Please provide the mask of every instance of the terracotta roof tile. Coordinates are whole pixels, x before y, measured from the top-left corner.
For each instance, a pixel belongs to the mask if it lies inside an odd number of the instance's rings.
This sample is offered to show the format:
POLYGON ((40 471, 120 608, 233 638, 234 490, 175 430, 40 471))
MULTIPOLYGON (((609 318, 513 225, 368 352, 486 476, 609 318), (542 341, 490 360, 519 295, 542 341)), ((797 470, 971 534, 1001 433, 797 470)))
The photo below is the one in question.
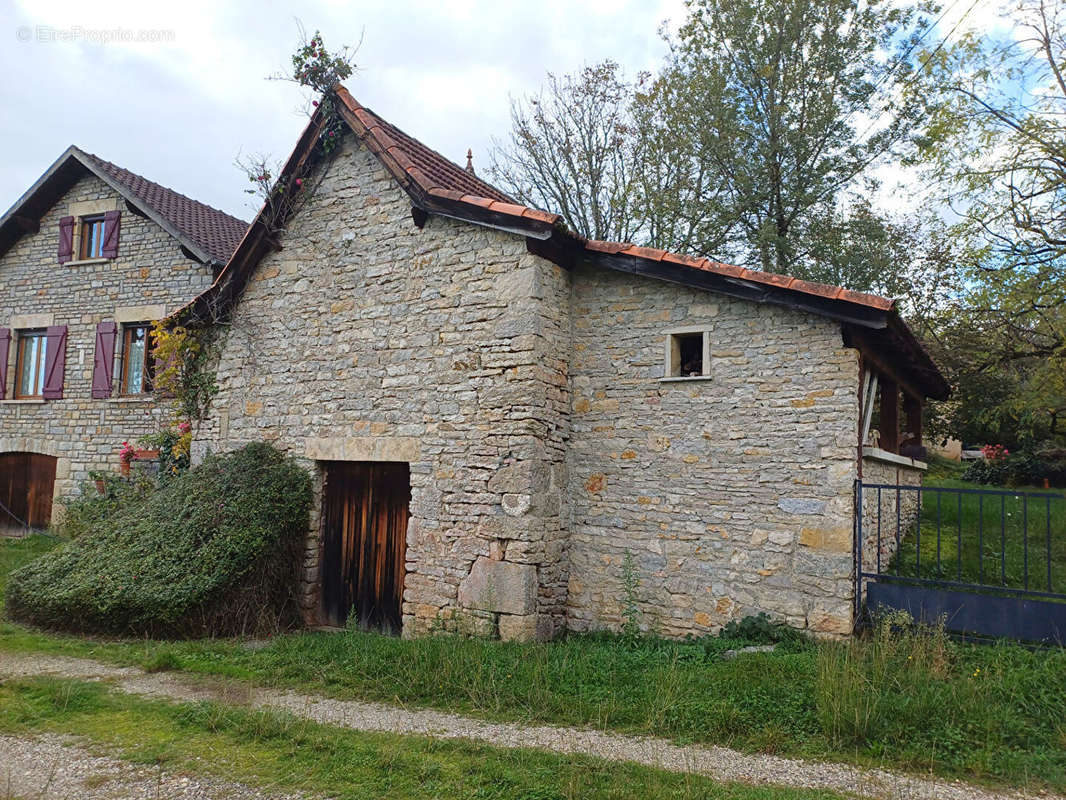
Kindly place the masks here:
MULTIPOLYGON (((389 155, 405 174, 414 179, 427 194, 513 217, 556 225, 562 220, 558 215, 517 204, 497 189, 389 123, 356 101, 342 86, 336 94, 355 118, 366 130, 372 150, 389 155)), ((591 252, 623 255, 655 261, 663 261, 802 293, 840 300, 883 310, 892 309, 893 301, 877 296, 800 280, 789 276, 752 270, 728 264, 626 243, 607 242, 594 240, 584 241, 576 234, 568 233, 571 239, 591 252)))
POLYGON ((560 220, 559 215, 537 209, 527 207, 523 209, 522 216, 528 218, 551 224, 554 224, 560 220))
POLYGON ((98 169, 153 209, 190 240, 196 243, 207 253, 220 262, 226 262, 237 246, 248 227, 248 223, 219 210, 192 199, 89 153, 84 153, 98 169))
POLYGON ((744 277, 748 270, 734 265, 704 259, 701 268, 713 272, 731 277, 744 277))
POLYGON ((358 120, 380 141, 383 134, 389 137, 408 159, 420 168, 427 177, 439 186, 460 191, 467 195, 513 204, 514 200, 499 190, 379 117, 374 112, 355 101, 343 86, 336 94, 358 120))
POLYGON ((667 252, 659 249, 631 245, 623 251, 624 254, 655 261, 662 261, 667 252))
POLYGON ((499 213, 517 217, 523 217, 526 207, 511 203, 507 203, 496 201, 491 204, 490 210, 499 213))
POLYGON ((893 308, 894 304, 893 300, 876 295, 841 288, 836 299, 872 307, 887 311, 893 308))
POLYGON ((706 260, 695 256, 666 252, 661 260, 698 269, 702 269, 706 260))

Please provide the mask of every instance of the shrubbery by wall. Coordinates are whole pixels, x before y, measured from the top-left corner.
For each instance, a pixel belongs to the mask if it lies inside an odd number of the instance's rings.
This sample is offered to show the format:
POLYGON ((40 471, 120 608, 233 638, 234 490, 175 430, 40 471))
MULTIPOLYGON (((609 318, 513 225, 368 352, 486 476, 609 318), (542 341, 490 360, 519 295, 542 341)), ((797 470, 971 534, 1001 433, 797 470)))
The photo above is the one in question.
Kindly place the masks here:
POLYGON ((12 574, 6 592, 7 612, 12 618, 45 627, 120 635, 187 636, 259 633, 295 625, 299 620, 295 591, 312 496, 308 472, 267 444, 252 444, 227 455, 207 457, 201 465, 175 476, 151 492, 128 492, 117 498, 88 499, 82 511, 93 520, 90 526, 81 525, 79 536, 12 574))

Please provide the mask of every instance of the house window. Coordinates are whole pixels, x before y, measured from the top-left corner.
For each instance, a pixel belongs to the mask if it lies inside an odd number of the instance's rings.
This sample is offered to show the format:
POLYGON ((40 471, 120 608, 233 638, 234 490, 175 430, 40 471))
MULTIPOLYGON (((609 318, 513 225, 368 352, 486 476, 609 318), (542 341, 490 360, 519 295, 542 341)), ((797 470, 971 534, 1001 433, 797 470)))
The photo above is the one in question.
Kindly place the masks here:
POLYGON ((45 380, 45 361, 47 346, 47 339, 45 331, 19 331, 16 366, 15 395, 16 399, 42 397, 45 380))
POLYGON ((707 331, 697 330, 687 330, 669 333, 668 337, 665 375, 667 379, 703 378, 709 376, 709 335, 707 331))
POLYGON ((154 365, 151 355, 151 326, 147 324, 133 324, 123 326, 123 336, 120 393, 124 395, 137 395, 151 392, 154 373, 154 365))
POLYGON ((103 248, 105 229, 104 215, 82 217, 80 232, 80 250, 79 259, 102 258, 103 248))

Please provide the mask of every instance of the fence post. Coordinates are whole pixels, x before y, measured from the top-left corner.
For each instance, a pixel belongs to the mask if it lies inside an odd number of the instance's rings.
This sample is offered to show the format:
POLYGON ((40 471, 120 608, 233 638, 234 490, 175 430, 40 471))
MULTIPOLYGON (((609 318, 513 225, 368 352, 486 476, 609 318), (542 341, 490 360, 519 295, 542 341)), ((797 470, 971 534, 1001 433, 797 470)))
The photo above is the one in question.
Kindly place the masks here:
POLYGON ((861 479, 856 479, 854 492, 855 502, 855 520, 854 524, 855 538, 854 552, 855 556, 855 588, 854 611, 853 630, 857 629, 861 618, 862 596, 863 548, 863 540, 862 519, 863 515, 862 496, 862 483, 861 479))

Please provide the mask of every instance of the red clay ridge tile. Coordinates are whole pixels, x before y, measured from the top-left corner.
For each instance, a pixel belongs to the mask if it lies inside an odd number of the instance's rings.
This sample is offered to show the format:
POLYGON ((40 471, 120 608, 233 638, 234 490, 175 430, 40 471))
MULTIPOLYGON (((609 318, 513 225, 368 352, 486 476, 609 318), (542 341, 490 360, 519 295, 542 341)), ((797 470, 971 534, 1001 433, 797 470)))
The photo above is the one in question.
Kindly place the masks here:
POLYGON ((516 217, 521 217, 526 208, 519 205, 501 202, 502 201, 494 201, 490 207, 491 211, 498 213, 516 217))
POLYGON ((462 196, 461 201, 485 209, 489 209, 495 201, 489 198, 467 194, 462 196))
POLYGON ((536 209, 527 207, 522 211, 522 216, 528 218, 543 222, 550 224, 554 224, 562 218, 558 215, 536 209))
POLYGON ((437 186, 428 190, 428 194, 438 197, 455 201, 461 201, 464 195, 462 192, 457 191, 437 186))
POLYGON ((814 282, 806 281, 801 279, 797 279, 788 287, 791 289, 813 295, 820 296, 832 299, 836 299, 841 291, 840 287, 814 282))
POLYGON ((746 271, 742 268, 737 266, 720 262, 710 260, 706 260, 706 264, 705 269, 720 274, 732 277, 742 277, 746 271))
POLYGON ((850 302, 875 308, 886 311, 892 309, 895 303, 892 300, 875 295, 846 289, 842 289, 838 295, 838 299, 850 302))
POLYGON ((394 147, 386 151, 396 162, 400 166, 406 171, 415 166, 414 162, 409 157, 403 150, 397 147, 394 147))
POLYGON ((370 131, 375 139, 383 149, 388 150, 394 148, 398 148, 398 143, 385 131, 379 127, 376 127, 370 130, 370 131))
POLYGON ((657 249, 632 245, 624 251, 624 254, 655 261, 662 261, 667 251, 657 249))
POLYGON ((688 255, 666 252, 663 256, 662 260, 664 261, 698 269, 702 269, 705 260, 698 257, 688 255))
POLYGON ((424 191, 428 191, 428 188, 432 187, 434 183, 418 165, 407 167, 406 172, 424 191))
POLYGON ((373 116, 362 107, 353 108, 353 114, 365 128, 368 132, 376 122, 373 116))
POLYGON ((621 243, 596 240, 588 240, 586 243, 586 248, 592 251, 610 254, 616 254, 634 245, 627 243, 621 243))
POLYGON ((759 282, 784 288, 788 288, 796 279, 790 276, 756 270, 745 270, 743 274, 743 278, 759 282))

